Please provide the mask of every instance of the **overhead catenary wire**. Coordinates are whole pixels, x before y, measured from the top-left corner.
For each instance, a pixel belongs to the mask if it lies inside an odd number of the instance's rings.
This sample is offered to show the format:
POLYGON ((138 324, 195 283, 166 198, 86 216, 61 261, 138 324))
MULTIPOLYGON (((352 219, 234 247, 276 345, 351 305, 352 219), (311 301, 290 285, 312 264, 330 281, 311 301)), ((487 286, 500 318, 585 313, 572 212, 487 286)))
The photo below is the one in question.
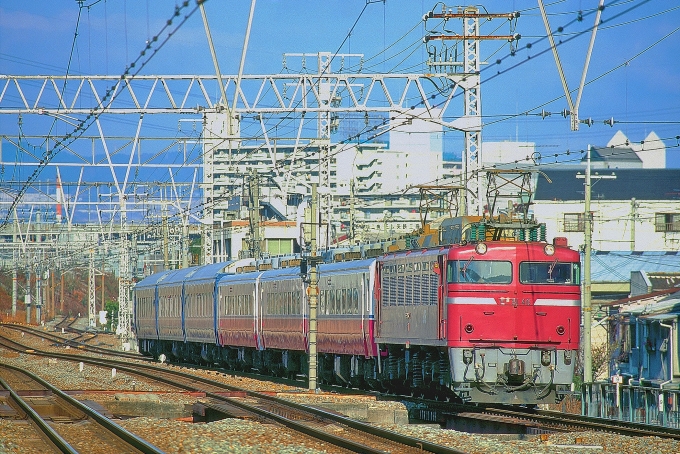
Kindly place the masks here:
MULTIPOLYGON (((56 143, 53 148, 45 152, 36 169, 27 180, 12 203, 4 220, 0 224, 1 228, 8 224, 12 212, 27 189, 36 179, 45 167, 61 149, 74 141, 86 131, 106 110, 106 101, 111 102, 121 92, 115 93, 116 84, 108 89, 102 98, 100 105, 83 120, 81 120, 75 130, 68 134, 65 139, 56 143)), ((190 4, 189 0, 185 0, 180 6, 175 6, 173 14, 165 23, 158 34, 149 41, 136 59, 126 67, 125 71, 120 77, 120 83, 125 83, 126 78, 134 78, 181 27, 192 15, 205 0, 197 0, 196 6, 185 15, 175 27, 168 32, 168 36, 157 43, 159 36, 172 26, 174 18, 179 17, 183 9, 187 8, 190 4), (152 54, 146 57, 147 52, 152 54)))

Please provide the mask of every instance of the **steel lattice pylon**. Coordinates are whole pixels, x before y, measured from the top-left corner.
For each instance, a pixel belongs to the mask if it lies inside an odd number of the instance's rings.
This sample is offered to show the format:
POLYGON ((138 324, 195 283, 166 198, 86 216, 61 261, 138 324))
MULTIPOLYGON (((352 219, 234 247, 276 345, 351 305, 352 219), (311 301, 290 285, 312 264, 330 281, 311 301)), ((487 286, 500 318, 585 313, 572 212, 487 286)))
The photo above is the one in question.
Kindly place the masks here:
POLYGON ((466 187, 468 191, 462 191, 461 211, 463 215, 474 214, 481 215, 484 211, 484 186, 480 173, 482 164, 482 139, 480 73, 480 40, 487 39, 505 40, 512 42, 519 37, 515 35, 496 35, 484 36, 480 35, 479 19, 484 18, 488 19, 501 18, 512 20, 519 17, 519 13, 498 14, 482 13, 475 7, 464 7, 450 8, 443 4, 441 13, 430 12, 425 18, 445 19, 446 20, 455 18, 463 20, 463 35, 440 33, 434 33, 426 37, 426 41, 437 40, 443 41, 448 40, 462 42, 463 52, 463 62, 449 61, 448 50, 443 50, 439 53, 430 54, 432 58, 427 62, 434 68, 444 68, 454 72, 461 64, 463 73, 458 73, 460 80, 460 85, 464 94, 464 112, 463 117, 466 121, 466 125, 463 129, 465 137, 465 145, 462 162, 461 185, 466 187))

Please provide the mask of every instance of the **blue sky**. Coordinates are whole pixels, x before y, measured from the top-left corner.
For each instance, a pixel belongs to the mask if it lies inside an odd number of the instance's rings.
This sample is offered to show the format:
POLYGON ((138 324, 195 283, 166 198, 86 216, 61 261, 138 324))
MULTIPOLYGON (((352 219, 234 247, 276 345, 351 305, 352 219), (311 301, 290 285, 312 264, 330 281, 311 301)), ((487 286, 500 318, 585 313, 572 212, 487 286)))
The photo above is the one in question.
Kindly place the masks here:
MULTIPOLYGON (((680 6, 674 0, 608 0, 602 15, 603 22, 596 41, 580 108, 580 118, 593 118, 593 126, 581 125, 579 132, 570 131, 568 121, 557 114, 567 106, 552 54, 546 51, 545 29, 535 0, 485 1, 482 6, 489 12, 522 12, 513 31, 522 35, 515 57, 510 57, 509 44, 496 41, 483 41, 480 53, 487 62, 482 71, 482 111, 484 119, 483 141, 516 140, 534 142, 544 156, 582 150, 589 144, 603 146, 619 128, 633 141, 639 141, 654 130, 668 146, 668 166, 680 167, 680 150, 677 146, 680 129, 680 6), (613 129, 602 122, 612 117, 619 122, 613 129), (554 114, 544 119, 536 115, 542 109, 554 114)), ((0 2, 0 74, 65 74, 71 56, 70 72, 76 74, 121 74, 128 63, 134 60, 146 43, 172 14, 175 2, 155 0, 83 0, 78 23, 79 3, 75 1, 0 2)), ((258 0, 244 72, 252 74, 281 73, 283 52, 320 52, 363 53, 372 65, 367 71, 426 72, 423 15, 433 9, 439 11, 442 4, 431 1, 391 0, 368 3, 364 0, 306 1, 258 0)), ((565 27, 559 51, 570 88, 577 88, 585 58, 596 0, 545 1, 552 28, 565 27), (577 20, 579 10, 583 12, 583 21, 577 20)), ((210 74, 214 72, 201 17, 197 11, 142 71, 146 74, 210 74)), ((205 5, 223 74, 237 73, 250 2, 208 0, 205 5)), ((481 25, 483 34, 509 34, 509 22, 498 19, 481 25)), ((16 120, 0 114, 0 134, 16 131, 16 120)), ((447 134, 446 150, 455 153, 459 143, 460 133, 447 134)), ((460 33, 460 24, 451 22, 450 29, 460 33)), ((480 4, 462 1, 449 6, 480 4)))

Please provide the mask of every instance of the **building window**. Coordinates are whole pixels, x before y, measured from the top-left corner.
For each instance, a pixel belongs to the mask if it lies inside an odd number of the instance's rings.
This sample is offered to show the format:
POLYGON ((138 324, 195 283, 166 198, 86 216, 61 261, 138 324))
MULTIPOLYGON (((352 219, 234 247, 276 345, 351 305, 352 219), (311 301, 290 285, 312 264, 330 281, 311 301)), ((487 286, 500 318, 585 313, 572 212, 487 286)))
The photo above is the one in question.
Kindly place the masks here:
POLYGON ((267 239, 267 251, 271 256, 291 254, 293 251, 293 241, 290 239, 267 239))
POLYGON ((564 213, 564 232, 585 232, 585 218, 584 213, 564 213))
POLYGON ((660 232, 680 232, 680 213, 655 213, 655 231, 660 232))

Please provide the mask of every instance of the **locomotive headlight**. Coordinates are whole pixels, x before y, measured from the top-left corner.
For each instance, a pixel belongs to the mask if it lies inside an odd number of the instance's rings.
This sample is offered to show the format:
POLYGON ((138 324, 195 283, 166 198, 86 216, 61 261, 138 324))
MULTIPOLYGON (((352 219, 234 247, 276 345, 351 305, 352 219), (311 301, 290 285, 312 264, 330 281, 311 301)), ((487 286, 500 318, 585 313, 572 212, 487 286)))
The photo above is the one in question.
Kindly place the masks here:
POLYGON ((550 256, 554 255, 555 251, 555 249, 554 245, 550 244, 546 244, 544 248, 544 251, 546 255, 550 256))
POLYGON ((487 245, 484 243, 478 243, 475 248, 475 250, 478 254, 482 255, 486 253, 487 251, 487 245))
POLYGON ((551 363, 551 351, 547 350, 543 350, 542 352, 541 350, 541 364, 544 366, 549 366, 551 363))
POLYGON ((464 349, 462 353, 463 353, 463 363, 467 365, 472 364, 473 354, 472 350, 466 349, 464 349))

